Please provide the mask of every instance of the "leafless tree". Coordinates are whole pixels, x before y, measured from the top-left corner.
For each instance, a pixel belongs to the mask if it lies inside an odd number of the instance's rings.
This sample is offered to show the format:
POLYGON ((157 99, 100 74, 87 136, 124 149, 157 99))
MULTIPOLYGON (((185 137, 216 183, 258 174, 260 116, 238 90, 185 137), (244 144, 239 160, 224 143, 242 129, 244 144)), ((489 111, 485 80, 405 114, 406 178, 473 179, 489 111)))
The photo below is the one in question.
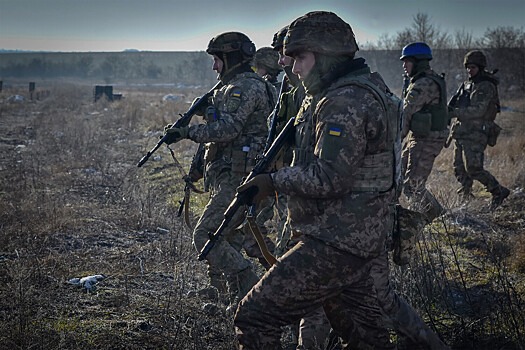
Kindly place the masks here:
POLYGON ((469 49, 473 48, 474 44, 474 40, 473 37, 472 32, 468 32, 464 27, 460 30, 457 30, 454 34, 454 40, 455 48, 464 49, 469 49))
POLYGON ((377 48, 390 50, 394 49, 399 50, 409 43, 418 41, 425 42, 434 49, 451 48, 451 39, 448 33, 441 31, 437 26, 432 23, 428 14, 422 13, 417 13, 413 18, 413 22, 410 27, 408 27, 397 33, 394 37, 384 34, 379 38, 377 48))
POLYGON ((525 48, 525 32, 523 28, 516 28, 508 26, 501 26, 494 28, 488 28, 482 38, 478 40, 477 44, 481 47, 498 49, 503 48, 525 48))

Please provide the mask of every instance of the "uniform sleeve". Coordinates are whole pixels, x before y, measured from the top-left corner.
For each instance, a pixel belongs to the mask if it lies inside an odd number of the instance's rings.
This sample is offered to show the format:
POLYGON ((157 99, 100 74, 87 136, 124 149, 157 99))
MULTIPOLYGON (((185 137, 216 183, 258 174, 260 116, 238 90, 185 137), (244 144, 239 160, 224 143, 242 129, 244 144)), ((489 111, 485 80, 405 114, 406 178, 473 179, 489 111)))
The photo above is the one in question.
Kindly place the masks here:
POLYGON ((304 166, 285 167, 272 175, 277 190, 289 195, 294 195, 311 198, 330 198, 342 196, 350 192, 352 187, 355 172, 363 162, 368 138, 376 138, 380 133, 384 113, 378 101, 369 93, 357 88, 347 88, 345 94, 323 100, 319 103, 314 114, 314 120, 317 120, 314 127, 314 156, 312 162, 304 166), (361 94, 354 92, 359 90, 361 94))
POLYGON ((471 120, 482 119, 488 110, 490 101, 492 101, 496 91, 495 87, 492 83, 488 82, 482 82, 475 86, 475 87, 471 93, 470 99, 470 103, 469 107, 456 109, 454 112, 454 116, 458 118, 458 120, 463 121, 471 120))
MULTIPOLYGON (((258 90, 262 90, 255 84, 249 84, 250 80, 247 79, 238 85, 231 85, 227 87, 223 99, 218 107, 218 120, 207 124, 202 124, 191 126, 189 130, 189 138, 197 143, 216 142, 228 142, 237 138, 241 133, 249 117, 258 107, 259 100, 261 95, 258 90)), ((266 93, 262 96, 268 95, 266 93)))
POLYGON ((413 115, 422 109, 425 105, 433 103, 435 101, 439 101, 439 88, 435 82, 428 78, 420 78, 409 86, 405 97, 403 101, 403 127, 401 137, 405 138, 409 131, 411 122, 413 115))

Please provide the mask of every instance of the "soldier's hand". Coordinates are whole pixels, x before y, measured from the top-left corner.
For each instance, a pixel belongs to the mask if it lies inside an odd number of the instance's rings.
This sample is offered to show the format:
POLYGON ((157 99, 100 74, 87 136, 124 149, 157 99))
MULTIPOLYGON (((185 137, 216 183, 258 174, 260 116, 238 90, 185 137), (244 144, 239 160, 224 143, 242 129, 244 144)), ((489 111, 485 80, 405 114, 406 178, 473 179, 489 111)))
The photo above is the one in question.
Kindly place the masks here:
POLYGON ((246 196, 246 204, 256 204, 256 205, 270 195, 275 191, 272 178, 270 174, 259 174, 237 188, 237 193, 242 196, 246 196))
POLYGON ((168 125, 164 127, 164 131, 165 143, 170 144, 178 142, 183 139, 186 139, 188 136, 188 132, 189 128, 188 126, 177 128, 171 128, 172 124, 168 124, 168 125))

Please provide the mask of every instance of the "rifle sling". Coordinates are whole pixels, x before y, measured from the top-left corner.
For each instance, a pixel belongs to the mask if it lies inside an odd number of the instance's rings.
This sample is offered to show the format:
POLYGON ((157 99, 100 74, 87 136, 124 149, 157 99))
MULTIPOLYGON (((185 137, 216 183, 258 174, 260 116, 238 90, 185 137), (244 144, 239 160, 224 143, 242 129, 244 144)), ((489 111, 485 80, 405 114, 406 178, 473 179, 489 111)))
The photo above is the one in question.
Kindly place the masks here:
POLYGON ((277 262, 277 259, 271 254, 260 230, 257 224, 253 215, 247 215, 247 219, 248 223, 253 235, 257 242, 260 250, 263 256, 268 263, 272 266, 277 262))

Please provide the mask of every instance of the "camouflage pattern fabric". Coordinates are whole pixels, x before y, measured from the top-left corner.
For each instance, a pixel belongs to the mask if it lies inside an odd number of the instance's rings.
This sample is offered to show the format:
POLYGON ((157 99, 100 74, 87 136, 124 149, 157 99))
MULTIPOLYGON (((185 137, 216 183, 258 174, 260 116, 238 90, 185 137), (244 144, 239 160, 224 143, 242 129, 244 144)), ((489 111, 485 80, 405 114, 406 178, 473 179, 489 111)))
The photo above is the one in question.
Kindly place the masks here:
POLYGON ((344 347, 360 349, 395 349, 394 345, 390 343, 388 332, 384 326, 384 318, 379 308, 373 306, 377 304, 373 288, 373 282, 369 274, 372 260, 360 258, 332 247, 314 238, 305 237, 284 255, 254 287, 240 303, 235 316, 235 325, 241 349, 274 350, 281 349, 280 339, 281 327, 294 323, 302 317, 323 307, 335 331, 342 336, 344 347))
POLYGON ((453 107, 452 116, 456 118, 452 126, 451 135, 455 140, 453 165, 456 178, 461 184, 463 193, 470 193, 474 179, 477 180, 483 184, 489 192, 493 193, 499 189, 499 183, 491 173, 484 169, 484 152, 487 146, 488 139, 486 130, 488 126, 493 120, 496 114, 496 105, 499 100, 496 85, 488 80, 484 80, 477 82, 470 80, 464 83, 465 89, 469 95, 470 104, 462 108, 453 107))
MULTIPOLYGON (((426 77, 422 77, 410 83, 407 89, 403 103, 403 126, 402 137, 406 138, 402 155, 402 166, 404 177, 403 192, 412 203, 412 208, 416 210, 421 210, 427 214, 429 222, 440 215, 443 209, 437 200, 425 187, 427 179, 431 172, 435 159, 439 154, 444 146, 448 135, 448 130, 438 131, 430 131, 428 136, 422 137, 409 132, 412 119, 415 113, 422 110, 425 106, 439 103, 440 99, 440 91, 439 86, 430 78, 426 77)), ((436 74, 431 70, 427 70, 426 74, 436 74)))
POLYGON ((383 148, 367 147, 367 139, 386 134, 385 114, 380 103, 369 90, 355 86, 345 86, 328 91, 318 105, 314 96, 307 96, 296 122, 296 142, 294 162, 291 167, 284 167, 272 175, 277 191, 289 196, 288 206, 290 223, 294 234, 300 241, 271 268, 257 286, 243 300, 235 318, 241 349, 279 349, 280 327, 290 324, 323 307, 332 327, 343 339, 346 344, 358 344, 359 348, 387 349, 392 347, 373 289, 373 282, 368 273, 368 259, 385 253, 386 234, 392 227, 390 204, 394 198, 394 194, 362 193, 351 193, 351 177, 366 152, 382 152, 383 148))
POLYGON ((293 231, 315 237, 332 246, 364 258, 378 255, 385 249, 385 233, 391 231, 392 220, 384 220, 392 215, 389 206, 392 201, 392 194, 360 193, 351 193, 352 179, 366 152, 382 152, 378 149, 371 150, 367 148, 367 139, 386 134, 385 116, 381 104, 368 89, 351 85, 327 92, 318 105, 314 96, 307 95, 296 120, 296 145, 294 149, 294 162, 291 167, 284 167, 272 175, 276 190, 289 196, 288 204, 290 224, 293 231), (306 154, 306 159, 299 154, 306 154))
MULTIPOLYGON (((500 185, 496 178, 488 171, 484 169, 484 151, 486 147, 486 143, 474 141, 470 139, 456 139, 454 143, 454 155, 453 166, 455 176, 461 185, 462 193, 470 194, 473 186, 473 181, 476 180, 483 184, 490 193, 494 192, 500 185)), ((483 136, 479 135, 479 139, 483 136)))
POLYGON ((393 261, 399 265, 404 265, 409 263, 422 230, 427 222, 425 220, 420 212, 410 210, 398 205, 396 213, 397 222, 396 229, 394 232, 393 243, 393 261))
POLYGON ((373 260, 370 274, 374 284, 374 288, 376 292, 377 301, 375 301, 387 316, 384 321, 388 328, 392 328, 409 340, 414 348, 418 348, 422 346, 432 350, 451 350, 446 344, 441 341, 437 334, 428 327, 423 320, 412 307, 396 294, 389 282, 389 269, 387 257, 383 255, 373 260))
MULTIPOLYGON (((193 242, 196 249, 200 251, 208 239, 208 234, 215 231, 222 221, 223 214, 233 198, 242 179, 251 169, 250 165, 254 163, 257 154, 263 149, 267 133, 266 118, 273 107, 269 101, 267 84, 253 72, 237 74, 219 90, 213 96, 212 103, 216 111, 213 116, 209 117, 206 124, 193 125, 189 129, 189 138, 198 143, 206 143, 204 178, 205 186, 210 192, 210 199, 197 223, 193 233, 193 242), (242 165, 235 167, 236 163, 242 165)), ((239 232, 233 229, 244 221, 244 215, 243 211, 238 211, 237 215, 232 221, 229 231, 225 233, 226 239, 219 240, 216 245, 207 256, 208 265, 213 266, 212 270, 221 270, 230 280, 237 274, 251 268, 251 263, 243 257, 234 241, 241 241, 245 238, 235 239, 239 232)), ((242 288, 249 289, 254 282, 250 281, 242 288)))

